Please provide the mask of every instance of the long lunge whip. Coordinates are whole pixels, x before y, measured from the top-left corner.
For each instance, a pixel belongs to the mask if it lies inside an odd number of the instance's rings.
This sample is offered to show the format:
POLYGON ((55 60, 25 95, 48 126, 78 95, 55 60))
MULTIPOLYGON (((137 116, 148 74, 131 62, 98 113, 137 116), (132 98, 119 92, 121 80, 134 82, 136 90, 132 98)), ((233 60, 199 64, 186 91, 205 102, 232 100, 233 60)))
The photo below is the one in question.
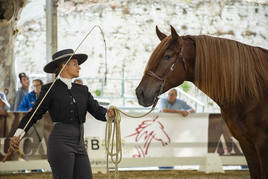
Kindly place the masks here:
MULTIPOLYGON (((31 121, 35 114, 39 108, 50 91, 56 81, 59 77, 61 73, 64 69, 68 63, 72 58, 73 56, 82 44, 95 28, 99 28, 99 29, 101 32, 105 46, 105 65, 106 63, 105 70, 105 79, 106 81, 107 67, 107 47, 103 30, 102 29, 99 25, 95 25, 95 26, 90 29, 90 30, 82 40, 72 54, 64 65, 62 69, 61 69, 59 73, 53 81, 49 88, 45 94, 42 98, 40 102, 37 106, 23 129, 25 132, 25 130, 31 121)), ((10 155, 11 155, 13 151, 12 148, 9 147, 8 151, 6 155, 3 159, 2 162, 5 162, 10 155)), ((21 140, 20 137, 19 135, 19 140, 21 140)))

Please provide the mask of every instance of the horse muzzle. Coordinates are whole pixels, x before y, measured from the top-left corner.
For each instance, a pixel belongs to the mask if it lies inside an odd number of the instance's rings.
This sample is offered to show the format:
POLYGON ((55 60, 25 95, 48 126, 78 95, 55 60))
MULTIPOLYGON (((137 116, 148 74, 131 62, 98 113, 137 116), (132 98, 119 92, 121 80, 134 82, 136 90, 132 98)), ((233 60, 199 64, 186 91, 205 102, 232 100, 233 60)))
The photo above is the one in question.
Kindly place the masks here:
POLYGON ((154 94, 150 93, 146 93, 144 89, 142 88, 144 87, 137 87, 136 90, 136 95, 138 99, 139 104, 145 107, 149 107, 150 106, 154 103, 155 99, 157 96, 154 94))

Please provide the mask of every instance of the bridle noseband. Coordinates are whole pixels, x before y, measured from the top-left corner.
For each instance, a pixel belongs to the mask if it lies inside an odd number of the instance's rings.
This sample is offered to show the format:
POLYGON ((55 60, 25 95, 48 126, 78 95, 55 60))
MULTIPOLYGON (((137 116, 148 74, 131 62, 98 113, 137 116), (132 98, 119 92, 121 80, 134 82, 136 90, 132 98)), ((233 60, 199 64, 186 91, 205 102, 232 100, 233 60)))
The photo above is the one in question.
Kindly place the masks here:
POLYGON ((154 78, 155 79, 159 81, 163 81, 161 82, 165 81, 165 78, 162 78, 157 75, 157 74, 150 70, 145 74, 147 75, 154 78))
POLYGON ((165 82, 166 84, 166 79, 170 72, 174 71, 174 68, 177 63, 180 60, 178 59, 182 59, 183 66, 186 72, 185 61, 182 55, 181 50, 179 54, 176 58, 174 62, 175 63, 172 63, 170 67, 166 72, 163 77, 161 77, 151 70, 150 70, 145 74, 150 77, 151 77, 156 80, 161 82, 159 94, 155 97, 154 102, 154 104, 155 106, 158 100, 158 96, 162 94, 164 86, 165 82))

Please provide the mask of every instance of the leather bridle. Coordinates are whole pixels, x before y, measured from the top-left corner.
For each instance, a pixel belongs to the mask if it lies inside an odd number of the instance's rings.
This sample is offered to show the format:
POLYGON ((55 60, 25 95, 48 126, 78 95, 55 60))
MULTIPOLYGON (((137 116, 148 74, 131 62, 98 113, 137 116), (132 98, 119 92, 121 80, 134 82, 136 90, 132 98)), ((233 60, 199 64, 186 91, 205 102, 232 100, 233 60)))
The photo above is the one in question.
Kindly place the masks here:
POLYGON ((160 90, 158 96, 161 94, 162 94, 163 89, 164 85, 166 82, 167 77, 169 74, 169 73, 173 72, 176 65, 179 60, 181 59, 183 64, 184 70, 186 71, 185 59, 183 58, 181 50, 179 54, 175 59, 175 60, 170 66, 164 74, 164 75, 165 76, 161 77, 151 70, 147 71, 148 72, 144 75, 146 75, 153 78, 154 79, 158 81, 162 81, 161 82, 160 90))

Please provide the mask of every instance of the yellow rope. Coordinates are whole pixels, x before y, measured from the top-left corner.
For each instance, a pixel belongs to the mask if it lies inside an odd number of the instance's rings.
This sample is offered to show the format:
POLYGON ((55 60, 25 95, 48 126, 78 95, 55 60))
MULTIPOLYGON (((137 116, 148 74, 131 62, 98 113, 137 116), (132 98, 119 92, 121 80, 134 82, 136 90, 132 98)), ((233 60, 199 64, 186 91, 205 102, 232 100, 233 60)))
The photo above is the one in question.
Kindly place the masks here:
POLYGON ((141 118, 147 115, 154 110, 156 103, 155 103, 150 111, 144 114, 139 116, 135 116, 127 114, 116 107, 111 105, 110 109, 113 109, 115 113, 115 117, 113 118, 108 117, 108 115, 106 116, 107 122, 106 121, 105 138, 106 160, 106 169, 108 178, 110 179, 111 177, 109 170, 109 157, 110 159, 114 165, 115 169, 114 177, 115 179, 119 179, 118 164, 121 162, 122 158, 122 154, 121 135, 121 131, 120 126, 121 118, 120 113, 121 113, 128 117, 135 118, 141 118))
POLYGON ((114 110, 115 114, 115 118, 105 117, 107 118, 105 134, 105 138, 106 158, 106 166, 107 174, 109 179, 111 178, 109 171, 109 156, 115 167, 115 179, 119 179, 118 166, 122 158, 121 136, 120 122, 121 122, 120 110, 117 108, 113 106, 109 108, 115 109, 114 110))
MULTIPOLYGON (((8 152, 4 158, 2 160, 3 163, 5 163, 7 159, 12 153, 13 152, 11 148, 10 149, 9 147, 8 152)), ((15 149, 14 152, 18 152, 19 153, 18 160, 21 158, 23 153, 22 153, 20 149, 15 149)))
POLYGON ((15 153, 18 152, 19 153, 18 160, 21 159, 22 155, 22 151, 19 149, 18 149, 14 151, 15 153))

